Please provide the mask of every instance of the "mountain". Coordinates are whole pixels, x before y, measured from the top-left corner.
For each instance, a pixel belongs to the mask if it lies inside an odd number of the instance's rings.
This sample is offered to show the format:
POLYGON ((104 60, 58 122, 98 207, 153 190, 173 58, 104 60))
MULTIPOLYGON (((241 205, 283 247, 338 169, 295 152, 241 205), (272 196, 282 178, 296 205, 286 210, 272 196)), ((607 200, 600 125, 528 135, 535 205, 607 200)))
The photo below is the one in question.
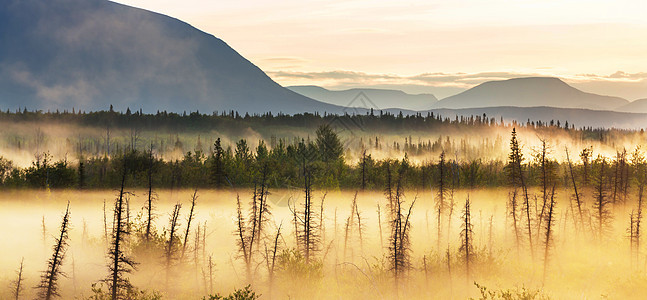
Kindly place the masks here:
POLYGON ((526 107, 546 106, 551 107, 596 109, 603 110, 611 110, 628 103, 628 101, 619 97, 603 96, 584 92, 570 86, 558 78, 542 77, 531 77, 527 78, 518 78, 506 80, 486 82, 453 96, 442 99, 436 104, 434 108, 465 108, 505 106, 526 107))
POLYGON ((399 108, 413 110, 424 110, 431 109, 438 100, 433 94, 416 94, 418 95, 408 94, 400 90, 382 89, 358 88, 343 90, 330 90, 316 86, 289 86, 288 89, 313 99, 324 102, 340 106, 359 107, 367 107, 376 109, 399 108))
POLYGON ((641 99, 635 100, 627 104, 617 108, 618 109, 615 110, 624 112, 643 113, 647 113, 647 98, 643 99, 641 99))
POLYGON ((223 41, 174 18, 104 0, 4 0, 0 5, 0 109, 15 109, 21 107, 32 109, 69 109, 96 110, 107 109, 112 103, 117 110, 133 109, 153 112, 157 110, 210 112, 228 110, 263 113, 267 111, 289 113, 312 111, 341 112, 340 107, 316 101, 284 88, 272 80, 261 70, 234 50, 223 41))

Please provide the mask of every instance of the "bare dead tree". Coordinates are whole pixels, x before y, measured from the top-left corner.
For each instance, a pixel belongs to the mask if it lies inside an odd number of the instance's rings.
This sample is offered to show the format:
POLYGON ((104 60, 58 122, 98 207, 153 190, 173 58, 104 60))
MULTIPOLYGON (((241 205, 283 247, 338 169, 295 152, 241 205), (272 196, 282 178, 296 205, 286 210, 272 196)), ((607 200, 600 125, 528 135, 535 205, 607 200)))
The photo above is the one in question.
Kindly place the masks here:
POLYGON ((184 241, 182 247, 181 260, 184 258, 187 246, 189 241, 188 242, 189 237, 192 220, 193 220, 195 216, 194 211, 196 203, 197 197, 198 199, 197 193, 197 189, 195 189, 193 195, 192 194, 191 207, 190 212, 187 218, 187 227, 185 232, 184 241))
POLYGON ((41 229, 43 245, 45 248, 45 246, 47 242, 47 230, 45 222, 45 217, 43 214, 41 221, 41 229))
POLYGON ((508 157, 508 165, 507 167, 510 180, 513 186, 521 188, 524 198, 523 209, 526 215, 526 230, 527 228, 529 246, 532 260, 534 260, 534 252, 532 228, 531 210, 527 187, 524 177, 523 166, 523 158, 517 137, 515 128, 513 128, 510 146, 511 151, 508 157))
POLYGON ((614 205, 616 204, 618 196, 618 189, 621 184, 620 181, 620 167, 621 163, 620 152, 616 152, 616 158, 613 162, 613 178, 612 195, 611 200, 614 205))
POLYGON ((541 187, 542 195, 541 209, 537 219, 537 235, 539 235, 542 228, 542 223, 545 218, 545 214, 550 195, 550 186, 553 185, 556 180, 556 173, 554 163, 548 156, 550 154, 551 150, 546 140, 544 138, 540 139, 541 145, 539 151, 535 155, 535 161, 539 166, 541 171, 539 179, 541 187))
POLYGON ((316 211, 313 211, 312 194, 312 175, 308 169, 304 167, 304 191, 305 197, 302 210, 294 212, 295 219, 298 223, 297 240, 300 245, 300 248, 303 252, 306 263, 310 263, 317 251, 319 250, 320 239, 317 228, 321 225, 316 223, 317 218, 316 211))
POLYGON ((435 204, 437 213, 437 248, 439 253, 440 253, 442 237, 443 221, 442 223, 443 216, 446 212, 447 208, 447 200, 448 188, 446 182, 446 175, 445 171, 446 167, 445 162, 445 152, 443 151, 440 155, 438 165, 438 174, 437 187, 438 185, 437 199, 435 204))
POLYGON ((246 221, 243 215, 240 200, 240 198, 237 194, 237 228, 236 232, 237 238, 237 242, 239 253, 241 253, 245 264, 246 270, 246 275, 248 282, 251 280, 251 269, 252 265, 251 256, 251 248, 248 233, 246 221))
POLYGON ((111 245, 108 252, 109 264, 108 263, 109 272, 109 276, 104 280, 110 289, 112 300, 127 298, 127 290, 133 287, 126 275, 131 272, 135 268, 136 264, 131 258, 126 255, 125 246, 124 244, 127 240, 130 233, 127 223, 127 214, 125 202, 126 194, 124 190, 126 173, 126 167, 124 166, 119 194, 115 202, 113 214, 113 225, 111 237, 111 245))
POLYGON ((488 233, 488 254, 490 258, 493 258, 493 215, 491 215, 489 219, 489 223, 488 228, 489 228, 488 233))
POLYGON ((577 187, 577 183, 573 169, 573 168, 569 155, 568 149, 569 148, 565 147, 566 156, 571 180, 574 191, 573 197, 575 198, 579 216, 580 226, 580 227, 583 232, 584 228, 584 217, 583 213, 582 208, 584 205, 579 192, 578 191, 577 187))
POLYGON ((510 198, 509 203, 510 211, 509 213, 512 218, 512 223, 514 232, 516 249, 517 249, 517 255, 519 255, 520 246, 521 242, 521 235, 519 227, 518 213, 517 190, 515 189, 514 191, 510 192, 509 196, 510 198))
POLYGON ((354 210, 356 215, 357 223, 357 228, 359 236, 360 244, 360 252, 364 253, 363 252, 363 249, 364 241, 363 237, 364 227, 362 227, 362 220, 361 213, 358 208, 357 205, 357 203, 355 203, 355 208, 354 210))
POLYGON ((269 188, 267 184, 269 173, 269 167, 267 163, 264 163, 261 170, 260 179, 260 190, 255 192, 258 198, 257 205, 258 203, 258 208, 253 209, 256 213, 256 221, 254 221, 255 227, 254 234, 254 238, 256 241, 256 247, 258 248, 261 240, 264 234, 265 224, 270 221, 271 211, 268 202, 267 198, 269 194, 269 188))
POLYGON ((19 268, 16 272, 17 276, 16 280, 12 281, 12 292, 15 300, 18 300, 24 288, 23 284, 24 280, 24 273, 23 275, 24 267, 24 256, 21 260, 19 268))
POLYGON ((149 244, 151 236, 152 224, 154 217, 154 203, 153 203, 157 196, 153 191, 153 169, 154 165, 153 148, 153 143, 151 142, 149 151, 148 170, 148 195, 146 209, 146 221, 145 240, 149 244))
POLYGON ((593 164, 598 167, 595 169, 594 188, 594 197, 593 210, 595 211, 594 218, 596 222, 599 241, 602 241, 604 236, 608 230, 613 217, 609 206, 613 202, 607 197, 606 174, 606 160, 602 157, 598 157, 593 164))
POLYGON ((545 216, 545 225, 544 252, 544 264, 543 281, 545 284, 549 264, 550 250, 553 244, 554 234, 554 227, 556 210, 555 191, 555 182, 553 185, 550 195, 547 214, 545 216))
POLYGON ((471 203, 468 195, 468 197, 464 206, 463 211, 460 236, 461 244, 459 248, 459 253, 461 254, 465 264, 466 278, 469 282, 471 269, 470 265, 472 264, 474 257, 473 242, 473 227, 471 217, 471 203))
POLYGON ((629 226, 627 229, 628 234, 629 232, 630 248, 630 255, 632 262, 633 263, 635 252, 635 246, 637 238, 636 231, 636 223, 637 223, 635 210, 634 212, 633 208, 630 214, 630 221, 629 226))
POLYGON ((380 239, 380 247, 384 247, 383 238, 382 226, 381 215, 381 208, 379 202, 377 205, 378 227, 380 239))
POLYGON ((169 280, 173 262, 175 256, 178 248, 178 241, 177 232, 180 225, 179 220, 181 205, 182 204, 178 203, 174 205, 173 213, 171 213, 169 223, 169 230, 168 228, 169 236, 165 251, 165 257, 166 277, 167 285, 169 280))
POLYGON ((279 247, 279 241, 282 224, 280 224, 277 230, 276 235, 274 239, 274 243, 270 254, 267 248, 266 250, 267 256, 266 262, 267 262, 268 275, 269 293, 271 299, 274 284, 275 274, 276 258, 278 253, 279 247))
POLYGON ((326 234, 324 210, 325 205, 324 207, 326 196, 328 194, 324 194, 324 195, 321 199, 320 203, 319 220, 319 236, 321 240, 321 243, 324 244, 326 243, 326 234))
POLYGON ((193 265, 195 273, 196 278, 196 282, 198 282, 198 272, 200 264, 200 259, 201 237, 201 225, 202 224, 198 223, 194 236, 193 249, 193 265))
POLYGON ((260 243, 263 238, 265 225, 270 221, 271 213, 267 198, 269 194, 267 182, 269 174, 269 168, 266 162, 261 171, 261 177, 259 182, 255 183, 252 198, 249 209, 248 220, 244 218, 239 196, 237 196, 237 230, 236 232, 239 251, 245 264, 247 280, 249 282, 253 281, 252 266, 255 262, 255 255, 260 247, 260 243))
POLYGON ((209 254, 208 261, 207 270, 206 272, 204 268, 202 268, 203 279, 204 283, 205 293, 209 294, 213 293, 213 272, 214 264, 212 260, 212 256, 210 255, 209 254), (207 276, 208 278, 208 284, 207 281, 207 276), (206 274, 208 271, 208 275, 206 274))
POLYGON ((404 200, 404 196, 403 179, 406 169, 403 164, 398 173, 395 193, 393 195, 393 200, 389 208, 390 212, 390 221, 391 233, 389 241, 389 252, 388 256, 390 263, 390 268, 393 274, 396 291, 397 294, 399 287, 399 282, 405 274, 410 268, 410 241, 409 234, 411 226, 410 221, 410 217, 415 201, 414 199, 405 215, 404 200))
POLYGON ((60 276, 65 276, 61 269, 68 245, 70 222, 69 224, 70 216, 69 201, 61 223, 59 234, 55 239, 55 244, 54 244, 52 257, 48 261, 46 271, 42 273, 40 284, 37 286, 39 298, 42 299, 49 300, 56 297, 60 297, 58 282, 60 276))
POLYGON ((644 187, 647 183, 647 165, 644 156, 638 147, 634 152, 632 161, 636 174, 635 178, 636 178, 638 190, 638 194, 637 205, 635 213, 635 217, 633 233, 633 251, 635 255, 637 261, 640 251, 641 227, 643 206, 644 192, 644 187))
POLYGON ((103 205, 103 217, 104 237, 104 241, 107 245, 108 239, 108 233, 107 218, 106 205, 106 201, 104 198, 103 205))

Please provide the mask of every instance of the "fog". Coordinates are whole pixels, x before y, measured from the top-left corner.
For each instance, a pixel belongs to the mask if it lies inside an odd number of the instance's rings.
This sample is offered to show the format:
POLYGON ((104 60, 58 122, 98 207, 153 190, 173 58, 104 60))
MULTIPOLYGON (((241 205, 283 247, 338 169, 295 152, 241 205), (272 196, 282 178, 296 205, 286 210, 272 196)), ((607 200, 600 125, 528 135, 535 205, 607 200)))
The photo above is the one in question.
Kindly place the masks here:
MULTIPOLYGON (((140 289, 160 291, 167 299, 197 299, 209 293, 226 293, 249 284, 263 299, 280 298, 364 299, 368 298, 428 298, 439 299, 475 297, 480 295, 473 281, 492 290, 527 289, 555 299, 595 298, 606 295, 612 298, 638 298, 646 292, 645 256, 632 259, 626 231, 633 202, 614 207, 612 228, 601 242, 591 231, 576 231, 569 199, 571 191, 558 190, 553 244, 549 251, 547 275, 544 281, 544 248, 541 235, 535 236, 536 249, 532 260, 527 243, 522 243, 517 250, 513 231, 506 213, 509 189, 497 189, 456 191, 453 198, 455 204, 450 228, 443 227, 439 243, 434 191, 406 191, 405 202, 407 206, 415 199, 411 217, 411 267, 396 288, 390 275, 387 244, 390 232, 387 220, 386 200, 382 192, 367 192, 358 194, 357 203, 362 229, 360 241, 358 229, 344 227, 350 212, 354 192, 317 191, 313 193, 314 206, 318 212, 321 198, 325 195, 321 241, 314 260, 321 265, 320 273, 311 273, 309 278, 299 278, 303 273, 286 262, 277 262, 276 278, 271 292, 264 261, 260 252, 256 257, 252 281, 247 279, 236 241, 236 195, 240 196, 244 211, 252 197, 249 190, 200 190, 185 259, 176 258, 168 275, 162 257, 152 254, 129 252, 139 264, 130 277, 132 284, 140 289), (471 208, 475 256, 469 278, 465 274, 465 266, 459 253, 462 208, 468 195, 472 202, 471 208), (207 229, 204 251, 193 252, 196 225, 207 229), (212 287, 205 270, 209 256, 213 262, 212 287), (381 207, 381 225, 378 225, 377 204, 381 207)), ((107 245, 104 239, 103 208, 105 200, 109 228, 116 191, 34 191, 6 191, 0 195, 0 219, 4 240, 0 248, 0 282, 2 299, 10 296, 9 286, 23 257, 25 267, 24 298, 34 297, 41 272, 45 270, 67 201, 70 201, 71 219, 70 245, 62 269, 68 275, 59 280, 62 299, 89 297, 91 285, 107 277, 107 245)), ((291 212, 287 205, 303 202, 303 191, 296 189, 270 191, 269 199, 271 215, 261 244, 270 248, 278 226, 282 226, 278 249, 297 249, 291 212)), ((182 203, 179 234, 184 235, 192 190, 158 191, 159 199, 155 204, 155 226, 161 232, 168 227, 169 215, 175 203, 182 203)), ((129 205, 133 229, 138 226, 146 199, 146 191, 135 191, 129 205)), ((585 209, 591 210, 591 201, 587 198, 585 209)))
MULTIPOLYGON (((244 138, 253 152, 261 139, 271 149, 281 138, 287 145, 304 139, 313 141, 316 137, 316 128, 274 125, 264 126, 250 126, 244 125, 224 126, 214 129, 187 128, 183 129, 165 128, 147 128, 134 125, 130 127, 108 127, 80 125, 70 122, 44 121, 0 122, 0 126, 5 129, 0 134, 0 155, 12 161, 15 167, 28 167, 44 152, 49 152, 54 160, 66 160, 75 164, 80 157, 100 157, 134 147, 140 150, 146 150, 153 144, 156 156, 165 160, 181 159, 188 151, 200 150, 207 155, 212 152, 214 141, 219 137, 224 148, 230 147, 234 149, 237 141, 244 138)), ((395 158, 400 159, 406 155, 414 163, 422 163, 436 160, 441 151, 445 151, 450 158, 464 161, 479 160, 506 160, 509 152, 509 143, 512 126, 472 127, 469 131, 461 127, 443 126, 430 130, 391 129, 387 130, 372 129, 363 124, 350 123, 338 120, 330 123, 340 138, 344 147, 345 160, 349 163, 356 163, 365 149, 375 159, 395 158), (414 147, 405 150, 406 142, 414 147), (426 149, 415 150, 421 146, 426 149), (435 142, 434 148, 429 150, 435 142)), ((551 147, 551 156, 562 163, 565 159, 565 147, 573 154, 571 159, 578 163, 576 154, 585 148, 592 147, 594 158, 597 154, 610 158, 623 149, 630 151, 647 142, 647 138, 641 131, 610 130, 595 137, 585 136, 583 131, 546 128, 516 127, 523 154, 529 158, 544 139, 551 147)))

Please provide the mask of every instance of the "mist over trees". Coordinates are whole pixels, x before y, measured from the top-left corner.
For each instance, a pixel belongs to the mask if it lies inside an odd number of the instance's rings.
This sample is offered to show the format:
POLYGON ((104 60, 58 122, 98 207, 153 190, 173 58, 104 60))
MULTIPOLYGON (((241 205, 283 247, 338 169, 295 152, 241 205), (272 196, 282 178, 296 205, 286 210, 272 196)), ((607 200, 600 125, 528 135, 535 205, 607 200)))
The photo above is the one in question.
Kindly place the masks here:
MULTIPOLYGON (((31 166, 20 168, 7 158, 0 158, 0 185, 11 188, 117 188, 120 182, 119 166, 128 160, 129 168, 126 181, 129 186, 145 188, 152 186, 160 188, 217 188, 252 187, 252 180, 265 171, 267 187, 278 188, 301 185, 300 175, 305 163, 313 177, 312 186, 319 188, 346 188, 379 189, 386 182, 385 165, 393 162, 392 157, 380 158, 382 152, 397 153, 412 163, 405 182, 408 188, 428 188, 430 184, 441 182, 443 196, 450 189, 500 186, 509 183, 518 186, 523 204, 527 204, 525 189, 530 186, 542 185, 542 207, 544 211, 550 185, 546 170, 555 178, 565 178, 568 174, 565 162, 549 160, 537 150, 532 164, 524 164, 525 171, 521 172, 519 158, 511 157, 509 162, 490 156, 506 147, 503 140, 484 140, 480 146, 465 140, 454 140, 449 137, 417 142, 405 132, 436 131, 476 132, 521 130, 547 136, 558 134, 593 143, 606 143, 613 140, 641 137, 643 132, 606 129, 576 128, 555 122, 529 121, 525 124, 507 123, 484 115, 449 119, 435 114, 406 116, 372 112, 362 115, 329 115, 307 114, 290 116, 266 114, 242 116, 234 112, 207 115, 196 112, 183 115, 171 113, 144 114, 138 111, 122 113, 111 111, 70 113, 66 112, 43 113, 24 110, 16 113, 1 112, 0 119, 17 123, 40 122, 66 122, 80 125, 98 124, 103 134, 99 141, 79 136, 76 141, 66 141, 76 152, 56 161, 44 146, 37 147, 31 166), (219 137, 210 140, 199 135, 193 147, 185 144, 178 135, 171 140, 143 138, 141 132, 145 130, 161 130, 172 127, 178 130, 239 130, 266 126, 275 126, 287 128, 313 128, 314 135, 251 140, 247 138, 225 141, 219 137), (379 132, 386 129, 403 133, 404 142, 385 140, 378 134, 371 136, 369 132, 379 132), (438 157, 444 153, 441 164, 429 155, 438 157), (119 131, 128 133, 124 139, 115 133, 119 131), (369 133, 356 138, 353 133, 369 133), (168 158, 170 151, 179 155, 168 158)), ((612 202, 623 201, 634 166, 628 162, 626 151, 618 150, 610 177, 612 202)), ((590 184, 592 174, 591 147, 572 150, 579 153, 579 161, 571 161, 571 167, 582 173, 582 189, 590 184)), ((21 149, 29 144, 23 138, 4 137, 9 147, 21 149)), ((572 184, 558 179, 557 186, 572 184)), ((41 140, 47 141, 47 136, 41 133, 41 140)), ((444 203, 438 207, 444 210, 444 203)))

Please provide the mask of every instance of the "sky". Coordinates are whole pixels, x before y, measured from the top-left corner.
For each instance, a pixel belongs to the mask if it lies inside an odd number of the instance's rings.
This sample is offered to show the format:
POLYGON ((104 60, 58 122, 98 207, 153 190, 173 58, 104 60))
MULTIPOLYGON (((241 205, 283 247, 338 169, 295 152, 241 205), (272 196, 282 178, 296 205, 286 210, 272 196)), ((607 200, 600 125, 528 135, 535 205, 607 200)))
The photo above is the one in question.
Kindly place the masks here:
POLYGON ((333 89, 360 87, 395 88, 411 93, 432 93, 441 99, 485 81, 530 76, 556 76, 587 92, 618 96, 633 100, 647 97, 647 0, 588 1, 574 0, 455 0, 449 1, 313 0, 250 0, 118 0, 117 2, 154 11, 180 19, 223 40, 282 85, 317 85, 333 89))

